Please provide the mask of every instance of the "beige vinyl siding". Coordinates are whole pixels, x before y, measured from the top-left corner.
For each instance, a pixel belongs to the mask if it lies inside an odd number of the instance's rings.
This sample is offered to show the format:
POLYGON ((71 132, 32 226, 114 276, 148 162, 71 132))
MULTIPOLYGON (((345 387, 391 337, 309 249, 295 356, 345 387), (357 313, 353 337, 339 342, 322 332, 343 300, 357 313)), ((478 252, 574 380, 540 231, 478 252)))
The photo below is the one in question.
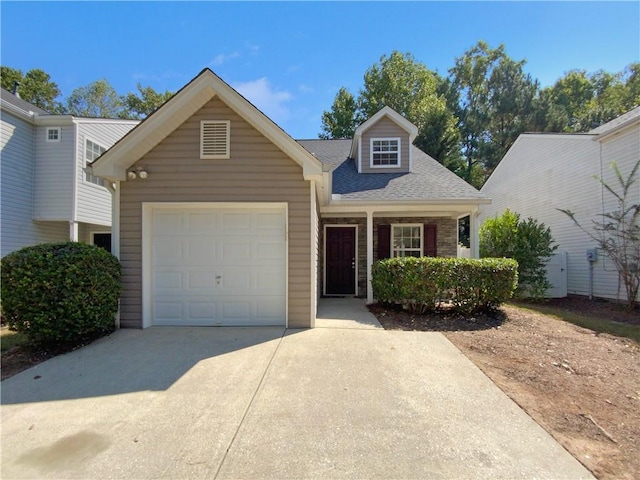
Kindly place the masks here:
POLYGON ((111 195, 105 187, 86 181, 84 169, 86 161, 85 157, 86 139, 90 140, 95 143, 108 149, 134 127, 139 122, 111 120, 76 119, 78 134, 78 140, 76 156, 77 164, 77 210, 76 217, 77 221, 107 226, 111 226, 111 195))
MULTIPOLYGON (((587 227, 592 226, 592 220, 599 220, 603 209, 612 209, 614 204, 594 177, 603 174, 608 183, 612 178, 610 164, 615 159, 623 171, 628 173, 640 150, 638 128, 616 136, 601 145, 593 135, 522 135, 507 154, 481 191, 492 199, 492 204, 481 207, 480 224, 486 219, 500 214, 507 208, 519 213, 525 218, 531 217, 550 227, 552 235, 561 250, 567 252, 567 282, 569 294, 589 295, 589 264, 586 259, 586 250, 595 247, 595 243, 566 216, 556 209, 568 209, 574 212, 578 220, 587 227)), ((609 260, 600 256, 594 267, 594 296, 606 298, 618 299, 618 276, 609 260)), ((619 292, 624 298, 624 289, 619 292)))
POLYGON ((382 117, 376 124, 372 126, 362 135, 361 146, 361 168, 362 173, 378 173, 409 172, 409 153, 410 149, 409 138, 409 134, 397 124, 387 117, 382 117), (397 138, 398 136, 401 140, 401 163, 400 167, 388 168, 370 168, 370 154, 371 153, 370 142, 371 138, 397 138))
POLYGON ((35 127, 28 122, 13 116, 4 111, 1 114, 0 139, 1 163, 0 182, 0 214, 2 223, 0 231, 1 256, 23 247, 47 242, 64 241, 68 239, 69 228, 68 223, 56 222, 33 222, 34 196, 35 155, 35 127))
POLYGON ((47 125, 37 126, 35 130, 35 173, 34 196, 34 220, 73 221, 74 192, 73 179, 75 171, 75 128, 67 117, 60 120, 68 124, 61 125, 47 125), (59 142, 46 142, 47 128, 59 127, 61 137, 59 142))
POLYGON ((310 327, 311 305, 311 254, 310 183, 303 180, 301 167, 288 157, 257 131, 218 99, 213 99, 136 163, 148 171, 149 179, 121 182, 120 249, 125 291, 121 303, 121 325, 127 327, 142 327, 142 264, 141 260, 142 202, 288 202, 289 269, 288 274, 288 306, 289 328, 310 327), (231 159, 200 160, 200 120, 231 120, 231 159))

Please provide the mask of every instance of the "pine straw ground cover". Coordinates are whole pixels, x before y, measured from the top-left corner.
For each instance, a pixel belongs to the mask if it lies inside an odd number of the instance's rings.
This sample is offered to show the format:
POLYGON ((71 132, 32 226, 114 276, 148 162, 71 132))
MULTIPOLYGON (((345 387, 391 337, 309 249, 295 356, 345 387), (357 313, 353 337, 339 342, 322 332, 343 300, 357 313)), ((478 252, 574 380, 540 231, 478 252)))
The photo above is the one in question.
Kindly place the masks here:
POLYGON ((470 318, 429 315, 412 315, 402 310, 386 309, 374 304, 371 309, 386 329, 440 331, 504 391, 599 479, 640 479, 640 345, 633 340, 583 328, 548 314, 549 308, 589 320, 612 322, 636 330, 636 339, 640 329, 640 311, 625 312, 618 305, 606 302, 592 302, 578 297, 551 301, 540 306, 517 304, 506 305, 493 315, 482 315, 470 318))

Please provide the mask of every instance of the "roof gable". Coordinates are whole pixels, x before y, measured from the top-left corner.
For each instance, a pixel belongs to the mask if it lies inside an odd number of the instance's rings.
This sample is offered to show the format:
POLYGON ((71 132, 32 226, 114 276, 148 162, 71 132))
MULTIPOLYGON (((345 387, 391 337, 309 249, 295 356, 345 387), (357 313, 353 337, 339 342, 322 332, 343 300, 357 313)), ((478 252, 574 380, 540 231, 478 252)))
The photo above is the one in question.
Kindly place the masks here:
POLYGON ((349 157, 354 158, 358 149, 359 140, 366 131, 379 122, 382 118, 386 117, 395 123, 409 134, 410 143, 414 143, 413 142, 418 133, 418 128, 413 124, 389 106, 385 106, 380 110, 356 128, 352 142, 350 153, 349 157))
POLYGON ((320 178, 322 173, 322 164, 265 115, 235 90, 207 68, 186 85, 150 116, 133 129, 92 164, 94 174, 114 181, 126 179, 126 170, 188 119, 210 100, 216 96, 302 167, 305 180, 311 177, 320 178))

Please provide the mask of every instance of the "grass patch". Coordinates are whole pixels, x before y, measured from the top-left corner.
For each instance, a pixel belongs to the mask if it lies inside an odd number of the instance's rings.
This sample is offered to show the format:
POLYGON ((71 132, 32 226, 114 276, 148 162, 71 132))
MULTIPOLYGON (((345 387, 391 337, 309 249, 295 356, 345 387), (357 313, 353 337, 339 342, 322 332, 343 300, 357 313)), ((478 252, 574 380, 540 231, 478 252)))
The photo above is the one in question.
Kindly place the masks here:
POLYGON ((585 314, 554 307, 542 304, 532 304, 510 303, 510 305, 527 310, 532 311, 551 316, 556 318, 599 333, 605 333, 621 337, 629 338, 640 343, 640 325, 636 325, 608 320, 592 315, 585 314))
POLYGON ((11 331, 6 326, 0 327, 0 352, 4 353, 5 352, 16 346, 23 346, 28 344, 28 340, 26 335, 17 332, 11 331))

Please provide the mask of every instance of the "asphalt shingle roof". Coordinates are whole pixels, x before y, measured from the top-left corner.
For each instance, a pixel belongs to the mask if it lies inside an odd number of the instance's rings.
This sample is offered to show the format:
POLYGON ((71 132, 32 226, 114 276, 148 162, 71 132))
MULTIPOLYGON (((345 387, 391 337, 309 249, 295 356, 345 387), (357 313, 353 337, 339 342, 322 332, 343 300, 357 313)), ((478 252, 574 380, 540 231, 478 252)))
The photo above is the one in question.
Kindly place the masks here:
POLYGON ((602 125, 589 131, 588 133, 593 134, 602 134, 607 132, 617 127, 622 124, 635 118, 640 117, 640 106, 633 109, 602 125))
POLYGON ((413 171, 409 173, 358 173, 354 161, 348 158, 352 140, 299 140, 298 142, 324 164, 329 165, 333 173, 333 194, 340 194, 342 200, 366 201, 403 201, 454 200, 472 200, 489 198, 416 147, 412 145, 413 163, 413 171))
POLYGON ((17 107, 27 112, 31 111, 38 114, 43 115, 48 115, 48 112, 20 98, 16 96, 12 93, 2 88, 0 91, 0 98, 17 107))

